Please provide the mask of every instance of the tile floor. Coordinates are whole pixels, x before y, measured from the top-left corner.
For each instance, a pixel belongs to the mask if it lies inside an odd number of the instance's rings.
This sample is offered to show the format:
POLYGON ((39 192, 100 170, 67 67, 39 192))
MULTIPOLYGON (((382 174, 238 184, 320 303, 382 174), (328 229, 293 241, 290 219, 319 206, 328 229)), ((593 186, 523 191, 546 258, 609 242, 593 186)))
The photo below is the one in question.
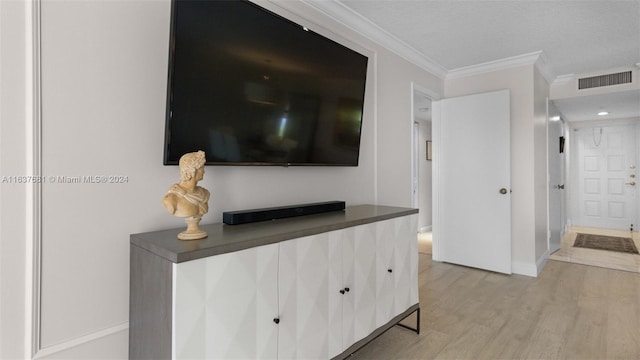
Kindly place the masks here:
POLYGON ((624 237, 632 237, 637 248, 640 249, 640 232, 634 232, 591 228, 579 227, 571 227, 561 240, 561 248, 549 256, 549 259, 594 266, 640 273, 640 255, 636 254, 629 254, 620 252, 590 249, 573 247, 577 233, 584 233, 624 237))

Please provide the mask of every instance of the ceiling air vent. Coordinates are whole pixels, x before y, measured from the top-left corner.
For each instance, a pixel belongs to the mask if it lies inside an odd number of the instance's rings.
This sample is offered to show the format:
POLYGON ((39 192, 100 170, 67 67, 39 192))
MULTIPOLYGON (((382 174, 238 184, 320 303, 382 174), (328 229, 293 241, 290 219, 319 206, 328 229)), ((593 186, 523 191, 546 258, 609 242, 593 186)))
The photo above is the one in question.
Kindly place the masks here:
POLYGON ((632 71, 626 71, 624 72, 616 73, 612 74, 602 75, 579 79, 578 88, 579 90, 593 88, 598 87, 615 85, 628 83, 632 83, 632 71))

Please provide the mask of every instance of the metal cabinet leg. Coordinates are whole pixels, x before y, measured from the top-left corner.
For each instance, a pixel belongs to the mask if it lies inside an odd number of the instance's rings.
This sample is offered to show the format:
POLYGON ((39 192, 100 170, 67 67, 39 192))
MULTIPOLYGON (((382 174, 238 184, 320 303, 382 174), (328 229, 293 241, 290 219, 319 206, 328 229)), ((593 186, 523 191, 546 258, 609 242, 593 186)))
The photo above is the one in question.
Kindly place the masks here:
MULTIPOLYGON (((417 316, 416 327, 414 328, 411 327, 400 323, 397 323, 396 325, 407 329, 415 332, 418 334, 420 334, 420 307, 418 307, 414 312, 417 312, 417 316)), ((414 313, 413 312, 406 316, 407 317, 414 313)))

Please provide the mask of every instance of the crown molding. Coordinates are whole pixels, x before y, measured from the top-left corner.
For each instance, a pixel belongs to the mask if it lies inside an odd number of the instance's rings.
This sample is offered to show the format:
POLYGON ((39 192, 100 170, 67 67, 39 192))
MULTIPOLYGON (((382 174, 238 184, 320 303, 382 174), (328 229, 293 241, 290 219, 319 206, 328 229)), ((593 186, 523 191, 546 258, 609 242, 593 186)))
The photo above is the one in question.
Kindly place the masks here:
POLYGON ((539 56, 536 62, 535 63, 536 68, 538 69, 549 85, 553 83, 555 81, 556 77, 555 75, 548 65, 548 64, 545 53, 543 51, 539 51, 539 56))
POLYGON ((556 77, 551 84, 552 86, 559 85, 564 85, 569 83, 577 78, 575 74, 568 74, 564 75, 561 75, 556 77))
POLYGON ((548 81, 553 78, 547 69, 542 50, 530 53, 507 58, 454 69, 449 71, 446 78, 447 80, 454 79, 476 75, 528 65, 536 65, 543 75, 548 81))
POLYGON ((302 0, 302 2, 354 31, 364 36, 383 47, 393 52, 408 61, 431 73, 439 78, 444 80, 447 76, 447 69, 381 28, 372 22, 336 0, 302 0))

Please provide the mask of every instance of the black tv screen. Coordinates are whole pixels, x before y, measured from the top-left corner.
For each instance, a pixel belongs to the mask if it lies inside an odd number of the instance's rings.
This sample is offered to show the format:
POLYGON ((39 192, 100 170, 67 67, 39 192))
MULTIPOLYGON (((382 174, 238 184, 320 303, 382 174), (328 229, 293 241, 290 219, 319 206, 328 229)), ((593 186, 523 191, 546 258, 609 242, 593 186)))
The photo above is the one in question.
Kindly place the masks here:
POLYGON ((321 165, 358 166, 364 97, 368 57, 248 1, 194 0, 174 0, 172 5, 164 164, 173 166, 187 152, 204 150, 209 165, 321 165))

